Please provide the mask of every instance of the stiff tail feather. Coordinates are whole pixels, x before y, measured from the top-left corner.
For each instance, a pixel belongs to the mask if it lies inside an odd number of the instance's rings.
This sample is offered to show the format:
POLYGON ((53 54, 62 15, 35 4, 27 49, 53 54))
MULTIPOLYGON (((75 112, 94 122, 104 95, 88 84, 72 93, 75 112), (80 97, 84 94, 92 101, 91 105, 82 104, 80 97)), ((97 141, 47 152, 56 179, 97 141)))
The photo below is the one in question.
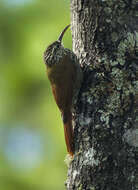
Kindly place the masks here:
POLYGON ((65 114, 65 112, 62 116, 63 118, 64 128, 64 132, 66 144, 68 153, 69 153, 72 157, 74 153, 73 140, 73 133, 72 120, 71 113, 67 112, 69 114, 65 114), (67 117, 68 116, 70 117, 67 117))
POLYGON ((70 120, 68 121, 64 124, 64 132, 66 144, 68 153, 69 153, 72 157, 74 153, 73 146, 73 134, 72 121, 70 120))

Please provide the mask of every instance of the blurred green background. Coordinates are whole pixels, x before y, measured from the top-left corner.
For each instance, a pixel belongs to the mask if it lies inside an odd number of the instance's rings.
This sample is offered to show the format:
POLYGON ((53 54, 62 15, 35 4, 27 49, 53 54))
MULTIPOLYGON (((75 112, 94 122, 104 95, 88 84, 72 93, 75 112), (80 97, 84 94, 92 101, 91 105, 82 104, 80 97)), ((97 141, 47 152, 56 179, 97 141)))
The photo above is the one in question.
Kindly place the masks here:
MULTIPOLYGON (((0 0, 0 190, 65 190, 64 183, 66 179, 67 168, 64 162, 64 159, 66 155, 66 146, 65 146, 63 129, 59 111, 53 99, 49 82, 47 78, 43 61, 43 53, 45 49, 49 44, 57 39, 60 33, 65 26, 70 23, 70 13, 69 0, 0 0)), ((65 35, 63 41, 65 47, 71 48, 71 34, 69 29, 65 35)))

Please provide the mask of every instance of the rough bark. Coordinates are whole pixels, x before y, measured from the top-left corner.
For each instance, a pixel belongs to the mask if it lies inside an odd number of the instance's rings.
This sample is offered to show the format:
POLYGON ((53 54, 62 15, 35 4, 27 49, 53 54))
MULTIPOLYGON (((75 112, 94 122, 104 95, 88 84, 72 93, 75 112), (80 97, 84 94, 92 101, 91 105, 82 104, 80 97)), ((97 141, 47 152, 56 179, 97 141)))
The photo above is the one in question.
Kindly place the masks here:
POLYGON ((75 110, 74 129, 75 153, 73 161, 70 163, 68 171, 68 177, 66 183, 67 190, 134 190, 138 189, 138 128, 137 108, 138 99, 137 88, 138 48, 138 19, 137 15, 138 7, 136 0, 120 0, 116 1, 110 0, 71 0, 71 19, 73 43, 73 50, 83 68, 84 79, 75 110))

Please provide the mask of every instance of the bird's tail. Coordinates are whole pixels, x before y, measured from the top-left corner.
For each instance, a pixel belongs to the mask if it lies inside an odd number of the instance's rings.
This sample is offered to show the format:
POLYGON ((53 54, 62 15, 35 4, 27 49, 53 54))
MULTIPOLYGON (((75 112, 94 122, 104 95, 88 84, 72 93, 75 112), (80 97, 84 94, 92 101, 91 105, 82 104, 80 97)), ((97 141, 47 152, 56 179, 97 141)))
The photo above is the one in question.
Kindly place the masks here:
POLYGON ((70 111, 66 112, 64 112, 63 111, 62 116, 64 127, 64 132, 66 144, 67 150, 70 155, 73 156, 74 152, 73 141, 73 134, 72 119, 72 115, 70 111))

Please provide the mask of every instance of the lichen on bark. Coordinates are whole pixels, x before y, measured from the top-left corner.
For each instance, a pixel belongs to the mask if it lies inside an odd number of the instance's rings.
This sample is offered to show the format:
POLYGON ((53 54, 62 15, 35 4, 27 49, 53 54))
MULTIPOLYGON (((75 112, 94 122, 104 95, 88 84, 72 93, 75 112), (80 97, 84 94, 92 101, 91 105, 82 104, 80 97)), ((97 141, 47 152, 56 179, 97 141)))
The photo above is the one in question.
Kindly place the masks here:
POLYGON ((137 90, 138 86, 137 78, 138 58, 138 24, 137 11, 138 5, 136 0, 121 0, 117 1, 109 0, 71 0, 71 18, 73 45, 73 51, 77 56, 83 70, 84 76, 83 83, 78 97, 78 101, 75 107, 74 118, 74 132, 75 154, 73 159, 69 166, 68 173, 68 177, 66 183, 67 190, 136 190, 138 187, 138 128, 137 124, 138 124, 137 112, 138 98, 137 90))

